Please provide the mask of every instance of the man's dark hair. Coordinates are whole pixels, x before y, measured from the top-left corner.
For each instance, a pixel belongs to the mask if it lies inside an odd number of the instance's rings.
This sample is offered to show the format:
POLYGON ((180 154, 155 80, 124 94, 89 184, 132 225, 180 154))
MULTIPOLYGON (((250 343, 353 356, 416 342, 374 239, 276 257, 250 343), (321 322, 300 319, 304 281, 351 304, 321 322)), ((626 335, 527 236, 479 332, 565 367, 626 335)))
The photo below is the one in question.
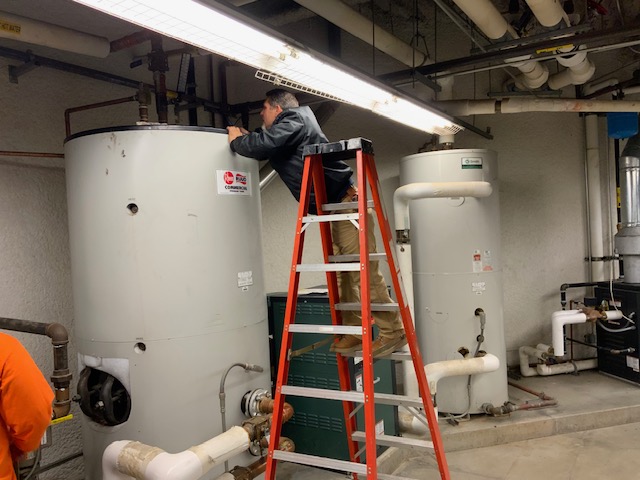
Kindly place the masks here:
POLYGON ((286 90, 277 88, 271 90, 266 93, 266 100, 272 107, 279 106, 283 109, 298 107, 299 105, 298 101, 294 95, 286 90))

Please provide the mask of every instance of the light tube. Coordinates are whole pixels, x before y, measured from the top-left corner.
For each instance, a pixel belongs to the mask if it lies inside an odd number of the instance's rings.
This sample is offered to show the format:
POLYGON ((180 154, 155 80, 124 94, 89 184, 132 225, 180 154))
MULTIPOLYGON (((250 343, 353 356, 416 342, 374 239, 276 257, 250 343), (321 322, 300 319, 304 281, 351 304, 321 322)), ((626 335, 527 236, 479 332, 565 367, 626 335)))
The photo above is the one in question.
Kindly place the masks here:
POLYGON ((322 60, 319 55, 312 54, 290 45, 285 41, 263 32, 215 9, 192 0, 73 0, 79 3, 180 41, 237 61, 286 80, 291 85, 299 85, 307 91, 313 91, 371 111, 403 124, 426 132, 447 135, 456 133, 463 129, 447 118, 423 105, 404 98, 384 85, 349 72, 322 60))

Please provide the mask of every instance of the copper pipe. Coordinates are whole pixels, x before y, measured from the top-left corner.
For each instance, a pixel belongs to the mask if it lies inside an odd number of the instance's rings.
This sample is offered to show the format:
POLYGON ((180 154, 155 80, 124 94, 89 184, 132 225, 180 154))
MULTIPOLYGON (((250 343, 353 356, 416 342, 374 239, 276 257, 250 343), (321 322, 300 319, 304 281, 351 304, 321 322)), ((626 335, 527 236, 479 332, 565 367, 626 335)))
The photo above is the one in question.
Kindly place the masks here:
MULTIPOLYGON (((239 466, 234 467, 229 473, 234 476, 234 480, 252 480, 266 471, 267 458, 264 457, 257 460, 251 464, 245 467, 239 466)), ((295 445, 293 441, 286 437, 281 437, 280 440, 278 450, 289 452, 295 451, 295 445)))
POLYGON ((543 392, 539 392, 515 383, 513 382, 508 382, 508 386, 509 385, 531 394, 543 400, 554 400, 553 398, 547 395, 543 392))
POLYGON ((70 384, 72 377, 68 367, 68 363, 67 346, 69 342, 68 333, 65 327, 58 323, 44 323, 32 321, 0 317, 0 328, 8 330, 47 336, 51 338, 54 351, 54 370, 51 377, 50 377, 55 389, 55 397, 53 405, 54 418, 58 418, 63 417, 69 414, 71 405, 70 396, 70 384))
POLYGON ((0 151, 0 156, 17 157, 22 157, 45 158, 64 158, 64 154, 53 153, 47 152, 31 152, 9 151, 0 151))
MULTIPOLYGON (((271 398, 265 397, 260 401, 259 408, 260 413, 270 414, 274 412, 273 411, 275 400, 271 398)), ((282 421, 283 424, 291 419, 294 413, 293 407, 288 403, 284 402, 283 408, 283 412, 282 421)))
POLYGON ((108 101, 96 103, 75 107, 70 108, 66 110, 64 114, 65 118, 65 123, 66 135, 67 137, 71 135, 70 114, 75 112, 93 109, 119 104, 130 102, 138 101, 138 95, 136 95, 108 101))

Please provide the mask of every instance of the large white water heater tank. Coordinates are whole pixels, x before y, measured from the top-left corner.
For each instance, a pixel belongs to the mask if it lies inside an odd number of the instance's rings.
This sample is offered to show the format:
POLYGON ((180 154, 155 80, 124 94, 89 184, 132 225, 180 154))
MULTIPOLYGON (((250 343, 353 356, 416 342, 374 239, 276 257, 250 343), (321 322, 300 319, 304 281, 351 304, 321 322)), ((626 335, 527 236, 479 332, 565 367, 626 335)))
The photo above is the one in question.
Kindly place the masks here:
POLYGON ((475 375, 471 379, 471 400, 469 405, 467 384, 468 376, 447 377, 439 381, 436 400, 439 411, 453 413, 481 413, 483 404, 488 402, 498 407, 508 400, 503 315, 502 266, 500 252, 500 220, 496 155, 493 151, 476 149, 455 149, 416 154, 404 157, 400 165, 400 185, 424 182, 466 182, 475 181, 490 182, 494 191, 488 198, 434 198, 413 200, 409 204, 416 329, 423 360, 427 363, 448 360, 462 359, 466 350, 472 357, 477 349, 481 326, 476 310, 481 308, 486 316, 485 337, 479 349, 498 356, 501 365, 497 371, 475 375))
MULTIPOLYGON (((81 372, 78 384, 83 414, 83 443, 87 480, 100 480, 102 451, 114 440, 137 440, 175 454, 222 433, 218 396, 220 380, 225 370, 235 362, 256 364, 264 368, 264 373, 245 372, 238 367, 229 373, 226 383, 227 428, 243 421, 240 405, 244 393, 255 388, 270 388, 267 316, 263 276, 258 162, 231 153, 225 131, 194 127, 160 126, 135 126, 84 132, 68 138, 65 147, 75 324, 74 331, 81 372)), ((231 465, 251 463, 253 456, 232 458, 231 465)), ((219 466, 205 478, 215 478, 223 472, 219 466)))

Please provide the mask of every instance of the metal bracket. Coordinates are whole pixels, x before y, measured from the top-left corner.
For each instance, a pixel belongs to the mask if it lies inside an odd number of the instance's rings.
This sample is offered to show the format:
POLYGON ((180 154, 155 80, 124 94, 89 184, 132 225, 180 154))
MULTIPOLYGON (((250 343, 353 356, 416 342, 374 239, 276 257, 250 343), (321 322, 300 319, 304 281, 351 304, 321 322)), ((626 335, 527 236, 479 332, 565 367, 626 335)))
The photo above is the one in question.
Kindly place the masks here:
POLYGON ((25 74, 39 66, 36 62, 34 56, 31 51, 26 51, 29 58, 25 63, 19 66, 14 66, 10 65, 8 68, 9 78, 10 83, 18 84, 19 77, 25 74))

